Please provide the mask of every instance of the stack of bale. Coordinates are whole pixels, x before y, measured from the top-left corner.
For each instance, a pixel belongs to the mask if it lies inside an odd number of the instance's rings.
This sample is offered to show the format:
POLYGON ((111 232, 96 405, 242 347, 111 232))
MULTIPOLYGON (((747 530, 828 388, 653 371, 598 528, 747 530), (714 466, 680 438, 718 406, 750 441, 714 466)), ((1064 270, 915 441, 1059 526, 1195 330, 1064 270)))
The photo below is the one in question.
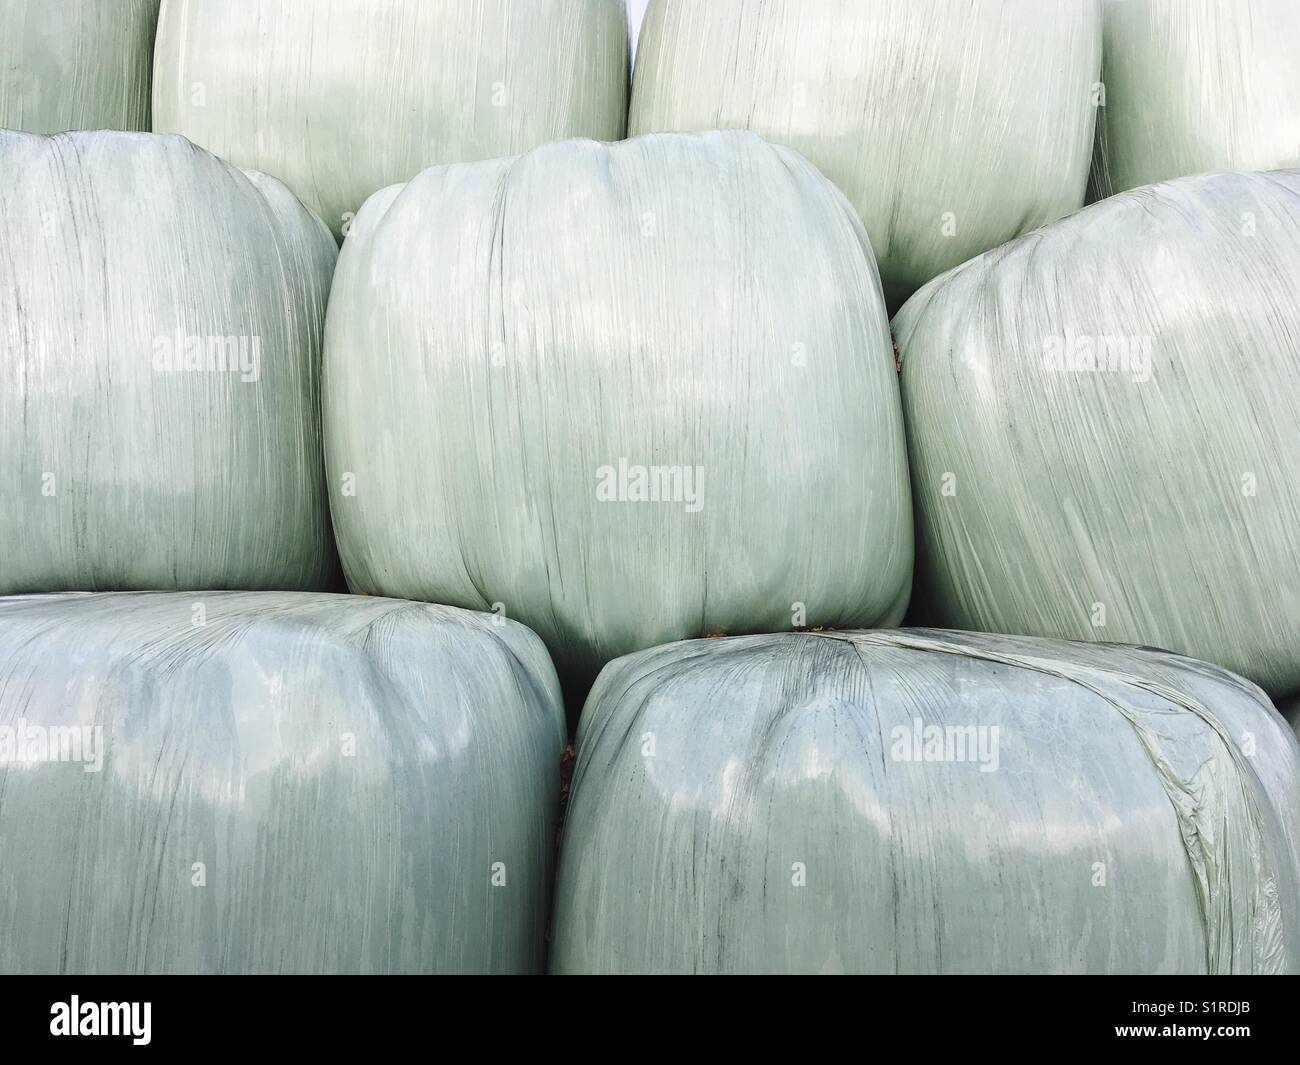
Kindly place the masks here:
POLYGON ((615 4, 550 2, 523 19, 506 0, 485 4, 162 3, 152 136, 102 130, 40 135, 81 126, 145 130, 156 2, 128 4, 128 24, 96 0, 0 7, 0 122, 29 132, 0 132, 2 254, 0 258, 0 485, 6 496, 0 611, 0 762, 4 782, 1 970, 31 972, 531 972, 543 965, 565 721, 556 673, 539 638, 514 621, 441 606, 341 595, 322 442, 321 372, 326 310, 345 214, 372 192, 438 161, 505 155, 568 136, 621 137, 626 117, 627 35, 615 4), (565 63, 539 49, 538 27, 565 63))
MULTIPOLYGON (((48 743, 5 793, 0 909, 32 930, 0 945, 0 969, 27 971, 536 971, 542 968, 567 701, 578 757, 559 860, 550 959, 553 972, 1300 972, 1300 747, 1269 700, 1300 694, 1300 298, 1300 176, 1241 172, 1293 161, 1294 93, 1227 71, 1214 92, 1251 120, 1211 149, 1185 125, 1179 63, 1192 65, 1211 13, 1151 2, 800 0, 653 0, 643 29, 630 99, 623 0, 385 4, 364 0, 162 2, 153 83, 153 130, 174 136, 0 134, 9 187, 0 192, 4 486, 13 500, 0 604, 0 717, 48 743), (47 756, 60 727, 103 763, 83 776, 47 756), (42 929, 71 921, 77 945, 56 958, 42 929), (1091 165, 1100 190, 1131 189, 1082 211, 1091 165), (1139 58, 1172 36, 1162 68, 1139 58)), ((1271 0, 1235 0, 1253 19, 1261 66, 1300 19, 1271 0)), ((41 115, 81 112, 39 88, 41 115)))

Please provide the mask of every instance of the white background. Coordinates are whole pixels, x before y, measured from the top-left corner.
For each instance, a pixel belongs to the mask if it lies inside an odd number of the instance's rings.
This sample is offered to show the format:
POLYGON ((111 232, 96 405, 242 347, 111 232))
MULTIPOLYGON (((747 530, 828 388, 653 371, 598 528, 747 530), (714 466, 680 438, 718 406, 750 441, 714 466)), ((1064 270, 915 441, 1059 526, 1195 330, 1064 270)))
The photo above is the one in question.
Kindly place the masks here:
POLYGON ((641 23, 650 0, 628 0, 628 13, 632 44, 634 52, 641 23))

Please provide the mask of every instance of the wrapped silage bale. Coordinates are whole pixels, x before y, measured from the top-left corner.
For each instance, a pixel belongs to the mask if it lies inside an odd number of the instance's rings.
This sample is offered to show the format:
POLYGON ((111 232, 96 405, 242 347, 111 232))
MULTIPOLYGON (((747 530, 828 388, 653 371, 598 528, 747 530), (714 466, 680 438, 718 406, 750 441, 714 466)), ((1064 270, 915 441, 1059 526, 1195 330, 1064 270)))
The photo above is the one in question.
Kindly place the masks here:
POLYGON ((557 680, 539 639, 512 621, 431 605, 333 595, 205 592, 35 596, 0 599, 0 928, 0 971, 7 973, 536 973, 542 964, 565 724, 557 680))
POLYGON ((557 973, 1266 973, 1300 972, 1300 749, 1257 687, 1212 666, 1154 650, 925 630, 789 634, 678 643, 609 664, 589 698, 578 737, 578 758, 561 848, 551 965, 557 973))
POLYGON ((150 124, 151 71, 160 0, 0 0, 0 128, 47 134, 79 129, 149 130, 150 124))
POLYGON ((0 592, 206 588, 324 588, 337 572, 329 523, 320 428, 319 371, 325 309, 337 248, 326 228, 276 180, 239 170, 177 137, 105 132, 42 136, 0 132, 0 400, 0 539, 0 592))
POLYGON ((1104 63, 1105 106, 1099 112, 1093 195, 1098 198, 1157 181, 1217 170, 1269 170, 1300 166, 1300 6, 1293 0, 1105 0, 1104 63))
POLYGON ((1091 155, 1101 60, 1101 0, 964 0, 678 0, 654 0, 641 30, 629 122, 630 133, 743 127, 802 152, 848 195, 868 229, 891 309, 944 270, 1069 212, 1083 204, 1091 155))
POLYGON ((1124 193, 955 269, 917 294, 896 319, 918 528, 918 618, 963 629, 1155 645, 1218 663, 1283 696, 1300 688, 1300 421, 1300 174, 1222 174, 1186 178, 1124 193))
POLYGON ((334 520, 349 586, 356 591, 494 610, 524 621, 545 639, 574 696, 611 657, 694 634, 898 623, 911 590, 912 529, 897 383, 886 317, 867 237, 843 196, 804 159, 746 132, 647 137, 608 146, 589 141, 562 142, 513 159, 436 168, 367 202, 343 250, 329 308, 325 378, 327 458, 334 520))
POLYGON ((342 237, 367 196, 433 165, 514 155, 554 140, 580 136, 615 141, 625 134, 628 92, 628 28, 623 0, 224 0, 164 0, 158 33, 154 95, 154 131, 181 133, 225 158, 279 177, 342 237))

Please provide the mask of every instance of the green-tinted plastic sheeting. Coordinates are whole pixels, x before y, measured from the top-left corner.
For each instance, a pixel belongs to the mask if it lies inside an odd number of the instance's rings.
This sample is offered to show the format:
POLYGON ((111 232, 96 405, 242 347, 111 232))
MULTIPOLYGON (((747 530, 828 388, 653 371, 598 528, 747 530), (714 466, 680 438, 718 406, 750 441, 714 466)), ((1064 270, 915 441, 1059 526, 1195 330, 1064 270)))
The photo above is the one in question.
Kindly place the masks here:
POLYGON ((325 227, 276 180, 238 170, 178 137, 98 132, 45 137, 0 131, 0 393, 0 543, 0 592, 209 588, 315 589, 325 586, 338 571, 329 526, 320 430, 319 373, 325 310, 337 248, 325 227))
POLYGON ((680 643, 625 658, 606 667, 584 710, 557 887, 552 968, 559 973, 1295 973, 1300 965, 1300 750, 1259 689, 1211 665, 1145 649, 922 630, 792 634, 680 643))
POLYGON ((1087 182, 1101 62, 1101 0, 963 0, 654 0, 641 31, 629 125, 632 133, 743 127, 801 151, 849 196, 870 234, 891 308, 899 306, 918 287, 949 268, 1081 206, 1087 182))
POLYGON ((1300 5, 1293 0, 1105 0, 1104 84, 1106 106, 1100 111, 1094 170, 1094 199, 1166 179, 1219 170, 1272 170, 1300 165, 1300 5))
POLYGON ((918 525, 918 618, 956 628, 1159 646, 1221 664, 1281 696, 1300 689, 1300 420, 1300 174, 1225 174, 1187 178, 1122 194, 958 268, 918 293, 896 319, 918 525))
POLYGON ((7 973, 536 973, 542 966, 564 721, 555 673, 538 638, 512 621, 443 607, 332 595, 206 592, 40 596, 0 600, 0 849, 0 971, 7 973))
POLYGON ((325 380, 327 456, 334 518, 347 578, 352 590, 499 611, 540 633, 578 697, 606 660, 692 634, 898 623, 911 590, 912 530, 897 380, 877 274, 863 229, 841 194, 800 156, 743 132, 646 137, 610 146, 588 141, 560 142, 515 159, 437 168, 368 201, 343 249, 329 310, 325 380))
POLYGON ((159 0, 0 0, 0 128, 46 134, 81 129, 146 130, 150 128, 150 82, 159 0))
POLYGON ((628 33, 624 0, 225 0, 164 0, 158 36, 154 107, 154 130, 182 133, 223 157, 281 178, 341 236, 368 195, 436 164, 488 159, 517 154, 553 140, 579 136, 618 141, 625 133, 628 92, 628 33))

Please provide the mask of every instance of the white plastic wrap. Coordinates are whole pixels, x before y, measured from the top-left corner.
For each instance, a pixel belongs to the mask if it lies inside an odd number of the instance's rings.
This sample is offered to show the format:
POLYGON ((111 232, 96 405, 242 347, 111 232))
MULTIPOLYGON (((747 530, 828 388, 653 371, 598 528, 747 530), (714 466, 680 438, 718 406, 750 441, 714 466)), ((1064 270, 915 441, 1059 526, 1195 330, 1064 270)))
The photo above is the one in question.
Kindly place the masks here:
POLYGON ((1300 419, 1300 174, 1226 174, 1187 178, 1125 193, 962 266, 919 292, 893 323, 903 359, 903 389, 919 536, 918 617, 954 628, 1148 644, 1194 655, 1246 675, 1277 696, 1300 690, 1300 419))
POLYGON ((743 127, 801 151, 846 193, 867 226, 891 308, 942 271, 1075 209, 1083 202, 1092 147, 1101 59, 1101 0, 654 0, 641 30, 629 124, 630 133, 743 127))
POLYGON ((329 527, 320 426, 319 373, 325 309, 337 248, 324 226, 276 180, 238 170, 178 137, 100 132, 44 137, 0 131, 0 455, 0 592, 200 588, 321 588, 338 572, 329 527))
POLYGON ((436 606, 328 594, 206 593, 41 596, 0 599, 0 973, 422 973, 537 972, 542 964, 565 724, 558 685, 540 640, 513 622, 436 606))
POLYGON ((369 194, 436 164, 487 159, 516 154, 550 141, 581 136, 617 141, 625 132, 628 89, 628 30, 623 0, 164 0, 158 36, 154 105, 154 130, 182 133, 225 158, 280 177, 341 236, 369 194))
POLYGON ((1167 179, 1216 170, 1269 170, 1300 166, 1300 5, 1293 0, 1105 0, 1104 82, 1107 96, 1099 117, 1095 178, 1098 197, 1167 179))
POLYGON ((772 631, 800 626, 898 623, 911 589, 912 532, 896 374, 877 275, 862 227, 839 192, 799 155, 742 132, 647 137, 609 146, 581 140, 551 145, 515 159, 437 168, 369 200, 342 252, 329 310, 325 382, 327 455, 334 519, 347 578, 353 590, 506 612, 539 632, 578 691, 608 659, 666 640, 700 633, 772 631))
POLYGON ((678 643, 625 658, 606 667, 583 713, 572 794, 563 834, 550 965, 558 973, 1297 973, 1300 961, 1300 749, 1259 689, 1204 663, 1149 650, 923 630, 795 634, 678 643))
POLYGON ((150 126, 150 82, 159 0, 0 0, 0 128, 46 134, 81 129, 148 130, 150 126))

